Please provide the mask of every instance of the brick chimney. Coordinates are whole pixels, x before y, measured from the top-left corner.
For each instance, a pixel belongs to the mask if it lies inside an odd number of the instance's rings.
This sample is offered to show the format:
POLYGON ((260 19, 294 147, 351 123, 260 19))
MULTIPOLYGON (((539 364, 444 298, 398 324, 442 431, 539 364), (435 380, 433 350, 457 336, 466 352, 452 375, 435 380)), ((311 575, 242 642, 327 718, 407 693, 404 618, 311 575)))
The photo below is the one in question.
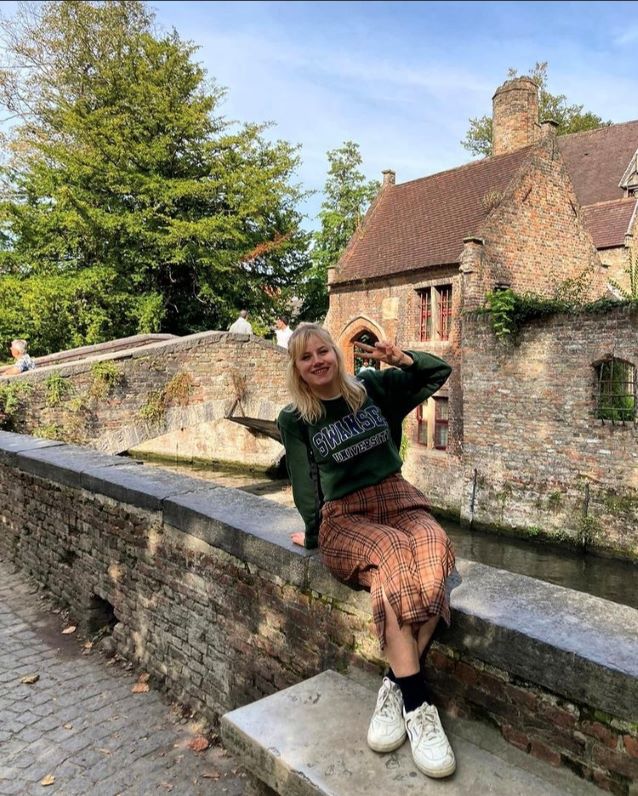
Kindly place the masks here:
POLYGON ((538 86, 531 77, 519 77, 506 82, 497 89, 493 97, 493 128, 492 135, 493 155, 499 155, 509 153, 535 143, 540 139, 540 133, 538 99, 538 86))
POLYGON ((383 182, 382 183, 383 187, 395 185, 396 179, 396 174, 393 170, 387 169, 382 171, 383 182))

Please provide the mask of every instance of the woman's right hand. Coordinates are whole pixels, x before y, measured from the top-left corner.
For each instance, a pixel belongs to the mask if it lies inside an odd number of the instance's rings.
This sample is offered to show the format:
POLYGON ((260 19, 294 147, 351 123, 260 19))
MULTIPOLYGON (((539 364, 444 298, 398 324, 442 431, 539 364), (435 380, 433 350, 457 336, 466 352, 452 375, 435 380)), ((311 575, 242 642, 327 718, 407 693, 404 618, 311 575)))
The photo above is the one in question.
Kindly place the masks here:
POLYGON ((295 544, 300 546, 305 547, 305 532, 298 532, 291 534, 291 541, 295 544))

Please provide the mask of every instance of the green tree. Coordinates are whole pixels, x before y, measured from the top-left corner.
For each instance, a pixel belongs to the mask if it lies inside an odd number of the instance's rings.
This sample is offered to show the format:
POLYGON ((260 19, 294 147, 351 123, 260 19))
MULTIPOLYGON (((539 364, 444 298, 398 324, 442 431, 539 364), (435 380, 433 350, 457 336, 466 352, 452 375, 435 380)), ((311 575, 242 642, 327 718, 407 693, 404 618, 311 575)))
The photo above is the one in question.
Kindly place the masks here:
MULTIPOLYGON (((268 142, 265 124, 231 124, 218 113, 225 91, 206 79, 205 70, 192 59, 196 48, 174 33, 160 37, 153 34, 153 18, 141 1, 84 2, 70 1, 20 4, 16 18, 0 20, 8 64, 0 71, 0 101, 17 122, 9 134, 0 195, 0 279, 18 279, 16 297, 49 294, 54 287, 67 304, 72 326, 65 342, 40 333, 37 354, 73 340, 79 344, 142 331, 169 331, 179 334, 226 327, 241 305, 266 314, 278 295, 306 268, 307 237, 301 230, 297 205, 304 194, 292 181, 299 162, 298 148, 282 141, 268 142), (85 309, 85 324, 76 324, 78 300, 85 309)), ((21 302, 16 310, 24 314, 21 329, 50 328, 38 303, 21 302)))
POLYGON ((360 169, 362 162, 358 144, 347 140, 342 146, 327 153, 329 168, 324 190, 324 198, 319 215, 321 227, 313 236, 311 256, 311 268, 301 287, 303 301, 300 317, 306 320, 318 320, 325 316, 328 306, 327 281, 327 269, 336 263, 362 220, 369 205, 379 191, 380 183, 375 180, 367 181, 360 169))
MULTIPOLYGON (((610 121, 604 122, 602 118, 591 112, 583 112, 583 105, 568 104, 566 95, 553 95, 547 90, 548 68, 548 62, 537 62, 529 73, 539 87, 539 120, 552 119, 558 123, 557 134, 561 135, 595 129, 602 126, 611 125, 610 121)), ((469 118, 470 126, 462 145, 474 155, 486 157, 492 155, 492 117, 486 115, 476 118, 469 118)), ((510 68, 506 79, 511 79, 517 77, 517 70, 510 68)))

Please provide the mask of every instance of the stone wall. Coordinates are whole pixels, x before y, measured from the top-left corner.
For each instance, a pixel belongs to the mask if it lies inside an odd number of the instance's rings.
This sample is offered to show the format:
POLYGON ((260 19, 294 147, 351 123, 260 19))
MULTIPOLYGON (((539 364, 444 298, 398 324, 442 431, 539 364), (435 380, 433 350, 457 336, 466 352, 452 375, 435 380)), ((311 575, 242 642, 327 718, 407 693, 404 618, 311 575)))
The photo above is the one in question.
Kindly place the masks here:
POLYGON ((621 307, 602 315, 557 316, 525 325, 515 342, 499 342, 493 334, 488 319, 468 315, 464 321, 463 378, 464 458, 462 517, 475 523, 530 532, 579 543, 603 553, 638 558, 638 425, 604 422, 596 418, 596 381, 594 364, 612 355, 638 365, 638 313, 621 307))
POLYGON ((14 430, 83 444, 108 452, 123 452, 159 437, 160 443, 143 445, 143 450, 175 458, 199 458, 241 464, 249 460, 252 465, 267 467, 277 462, 283 452, 279 444, 223 419, 234 408, 235 414, 269 420, 275 419, 279 410, 288 401, 284 378, 286 353, 272 343, 253 337, 217 332, 208 332, 170 340, 76 362, 36 369, 17 378, 0 380, 23 390, 22 409, 15 418, 14 430))
MULTIPOLYGON (((301 523, 296 512, 254 496, 137 466, 115 457, 13 434, 0 433, 0 553, 45 585, 84 627, 95 630, 111 617, 117 650, 150 673, 171 695, 215 720, 220 714, 329 668, 345 671, 353 667, 379 671, 378 648, 370 626, 368 594, 347 589, 329 577, 315 553, 291 546, 288 536, 301 523)), ((609 791, 624 796, 638 775, 638 689, 638 611, 467 561, 461 561, 452 593, 453 625, 434 647, 429 670, 439 702, 453 712, 490 721, 514 744, 553 765, 566 765, 609 791)))

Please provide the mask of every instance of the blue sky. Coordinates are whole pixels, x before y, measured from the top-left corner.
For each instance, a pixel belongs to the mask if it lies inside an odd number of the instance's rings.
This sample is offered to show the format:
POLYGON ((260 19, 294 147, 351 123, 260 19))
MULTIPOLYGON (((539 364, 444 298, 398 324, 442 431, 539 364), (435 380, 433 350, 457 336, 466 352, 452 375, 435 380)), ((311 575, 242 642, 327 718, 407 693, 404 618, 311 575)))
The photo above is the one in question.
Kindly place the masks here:
MULTIPOLYGON (((306 188, 321 190, 326 176, 326 152, 350 138, 360 145, 367 177, 379 177, 384 167, 396 170, 398 183, 460 165, 472 158, 460 143, 467 131, 469 118, 491 113, 491 97, 512 66, 525 75, 537 61, 549 61, 549 90, 616 123, 638 118, 638 2, 177 2, 150 2, 163 29, 176 28, 182 38, 190 39, 201 47, 196 57, 228 92, 223 108, 226 117, 246 121, 275 121, 271 135, 302 145, 299 178, 306 188)), ((306 204, 309 226, 314 226, 321 199, 320 194, 306 204)))
MULTIPOLYGON (((302 146, 299 180, 306 188, 321 191, 326 175, 326 152, 350 138, 360 145, 366 176, 378 178, 385 167, 396 170, 398 183, 467 163, 472 157, 460 144, 467 130, 469 118, 491 113, 491 97, 512 66, 525 75, 537 61, 549 61, 549 91, 617 123, 638 118, 638 2, 198 2, 162 0, 148 3, 155 11, 160 32, 175 28, 183 39, 191 40, 200 47, 195 57, 228 92, 221 112, 230 120, 276 122, 269 134, 302 146)), ((306 203, 307 226, 314 227, 321 200, 320 193, 306 203)), ((6 12, 14 3, 0 3, 6 12)))

